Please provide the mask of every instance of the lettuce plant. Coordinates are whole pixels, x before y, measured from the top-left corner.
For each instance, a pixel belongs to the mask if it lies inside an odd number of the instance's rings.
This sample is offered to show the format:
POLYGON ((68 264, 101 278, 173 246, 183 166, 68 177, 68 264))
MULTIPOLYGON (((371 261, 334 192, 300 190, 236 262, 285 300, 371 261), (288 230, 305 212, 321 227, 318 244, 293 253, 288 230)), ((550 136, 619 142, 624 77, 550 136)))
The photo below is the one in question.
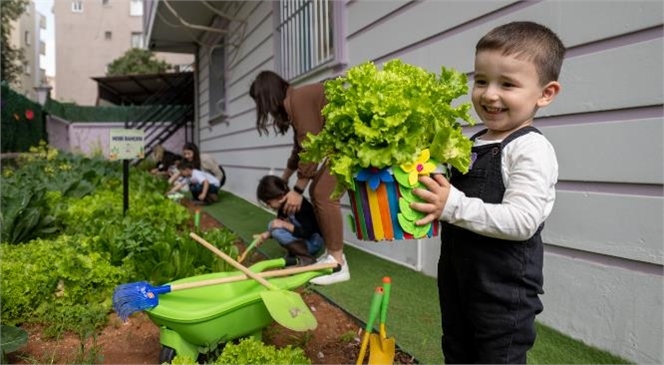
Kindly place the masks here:
POLYGON ((469 92, 465 74, 443 67, 439 75, 395 59, 384 64, 380 71, 371 61, 349 69, 346 75, 325 82, 325 92, 328 103, 321 112, 327 121, 319 135, 310 134, 304 144, 304 152, 300 155, 305 161, 321 162, 327 158, 333 175, 337 177, 338 183, 334 194, 339 196, 349 189, 354 190, 353 177, 363 169, 371 168, 380 169, 404 165, 413 165, 427 148, 433 161, 442 164, 448 164, 463 172, 467 172, 470 162, 470 151, 473 143, 462 134, 461 121, 474 125, 469 113, 471 103, 463 103, 457 106, 452 105, 453 100, 469 92))

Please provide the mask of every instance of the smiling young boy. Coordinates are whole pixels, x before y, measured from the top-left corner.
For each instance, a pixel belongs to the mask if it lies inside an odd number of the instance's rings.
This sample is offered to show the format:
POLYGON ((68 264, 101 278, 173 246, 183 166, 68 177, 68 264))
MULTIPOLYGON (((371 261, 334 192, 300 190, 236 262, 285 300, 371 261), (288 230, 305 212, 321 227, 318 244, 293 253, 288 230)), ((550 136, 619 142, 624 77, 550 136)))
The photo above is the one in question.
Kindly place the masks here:
POLYGON ((438 281, 443 333, 442 348, 446 363, 526 363, 526 354, 535 342, 535 316, 544 309, 538 295, 543 294, 543 252, 541 232, 554 204, 558 167, 554 149, 548 141, 532 124, 536 112, 553 101, 561 89, 558 79, 565 52, 564 46, 558 37, 546 27, 532 22, 514 22, 492 29, 476 44, 474 82, 471 96, 474 108, 486 128, 473 136, 472 162, 467 175, 453 170, 449 182, 441 175, 419 178, 428 189, 416 189, 414 193, 423 199, 424 203, 413 203, 412 208, 427 214, 416 224, 425 224, 439 218, 442 222, 441 237, 442 244, 438 270, 438 281))

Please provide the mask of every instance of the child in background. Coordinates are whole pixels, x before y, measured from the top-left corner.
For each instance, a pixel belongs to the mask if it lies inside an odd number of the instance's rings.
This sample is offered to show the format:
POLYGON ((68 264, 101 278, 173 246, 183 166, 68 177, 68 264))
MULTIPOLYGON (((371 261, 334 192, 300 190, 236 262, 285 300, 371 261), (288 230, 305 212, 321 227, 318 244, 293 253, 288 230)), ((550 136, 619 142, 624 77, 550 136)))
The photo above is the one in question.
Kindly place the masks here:
POLYGON ((187 179, 183 182, 177 184, 166 194, 171 194, 176 192, 183 188, 184 185, 188 184, 191 192, 194 203, 200 204, 216 202, 218 198, 217 193, 219 189, 219 180, 213 175, 205 171, 202 171, 194 168, 193 163, 189 161, 182 161, 179 168, 180 174, 187 179))
POLYGON ((441 238, 442 244, 438 268, 439 297, 443 331, 442 348, 446 363, 526 363, 526 354, 535 342, 535 316, 544 309, 538 295, 543 294, 543 248, 541 232, 554 204, 558 167, 554 149, 550 143, 532 124, 537 111, 553 102, 561 88, 558 78, 565 52, 564 46, 558 37, 546 27, 532 22, 514 22, 493 29, 476 44, 474 82, 471 97, 475 109, 486 128, 473 136, 472 162, 468 174, 452 171, 449 182, 441 175, 419 178, 428 189, 415 189, 414 193, 423 199, 424 203, 413 203, 410 207, 426 214, 417 224, 426 224, 436 219, 442 220, 441 238))
MULTIPOLYGON (((188 141, 183 147, 182 158, 183 161, 188 161, 192 163, 194 168, 195 169, 210 173, 219 181, 219 189, 223 186, 226 180, 225 172, 222 168, 211 155, 205 153, 201 154, 196 144, 188 141)), ((176 168, 175 170, 169 179, 169 183, 175 185, 182 181, 180 173, 176 168)))
POLYGON ((176 169, 176 163, 183 158, 179 155, 167 150, 161 145, 158 145, 154 148, 152 156, 156 163, 156 167, 151 170, 151 173, 155 175, 166 176, 170 177, 174 168, 176 169))
POLYGON ((267 175, 260 180, 257 189, 257 199, 277 212, 277 218, 268 223, 268 230, 254 237, 258 239, 256 247, 269 238, 273 238, 289 252, 286 258, 286 266, 294 265, 303 266, 312 264, 316 262, 314 255, 323 247, 323 240, 313 207, 307 199, 303 198, 300 210, 288 216, 284 211, 284 203, 289 189, 286 181, 277 176, 267 175))

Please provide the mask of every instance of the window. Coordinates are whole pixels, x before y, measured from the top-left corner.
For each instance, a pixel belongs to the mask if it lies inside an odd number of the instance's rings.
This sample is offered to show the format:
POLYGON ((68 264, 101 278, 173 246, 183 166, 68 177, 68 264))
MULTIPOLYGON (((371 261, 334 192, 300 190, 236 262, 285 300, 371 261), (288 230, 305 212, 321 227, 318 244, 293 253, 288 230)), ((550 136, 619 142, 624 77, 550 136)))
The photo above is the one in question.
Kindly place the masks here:
POLYGON ((71 5, 71 11, 77 13, 82 13, 83 11, 83 2, 81 1, 73 1, 71 5))
POLYGON ((142 16, 143 14, 143 0, 131 0, 130 3, 130 15, 133 16, 142 16))
POLYGON ((30 46, 31 45, 31 41, 30 32, 31 31, 27 30, 24 33, 24 42, 26 46, 30 46))
POLYGON ((275 3, 276 9, 275 16, 278 40, 277 66, 282 77, 287 81, 324 66, 331 66, 341 63, 344 59, 342 40, 344 39, 342 26, 343 22, 343 2, 338 0, 281 0, 275 3))
POLYGON ((31 75, 31 71, 29 62, 28 61, 24 61, 23 63, 24 73, 27 75, 31 75))
POLYGON ((134 48, 144 48, 144 40, 143 36, 141 32, 132 32, 131 35, 131 47, 134 48))
POLYGON ((218 44, 212 51, 210 55, 209 76, 209 110, 210 120, 212 120, 225 115, 226 110, 225 79, 224 71, 225 69, 225 51, 224 46, 218 44))
POLYGON ((109 4, 109 0, 102 0, 102 5, 104 6, 108 6, 109 4))
POLYGON ((105 31, 104 36, 105 40, 111 40, 112 38, 112 32, 110 31, 105 31))

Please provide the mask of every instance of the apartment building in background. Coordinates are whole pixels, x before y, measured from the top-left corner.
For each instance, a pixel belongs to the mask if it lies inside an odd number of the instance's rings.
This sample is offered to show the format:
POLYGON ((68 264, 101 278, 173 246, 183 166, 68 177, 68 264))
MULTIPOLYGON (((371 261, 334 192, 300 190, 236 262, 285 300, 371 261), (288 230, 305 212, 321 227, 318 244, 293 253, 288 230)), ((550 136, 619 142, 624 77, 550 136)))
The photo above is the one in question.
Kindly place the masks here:
MULTIPOLYGON (((80 105, 97 105, 97 83, 90 78, 105 76, 107 65, 131 48, 144 48, 143 19, 143 0, 54 0, 53 9, 55 26, 56 62, 55 82, 57 86, 56 100, 67 102, 74 102, 80 105)), ((157 53, 157 57, 175 66, 179 70, 183 71, 191 67, 194 59, 191 54, 157 53)))
POLYGON ((28 2, 24 12, 19 19, 12 22, 12 31, 10 37, 10 42, 14 48, 19 48, 23 50, 24 57, 23 66, 23 70, 17 79, 16 83, 12 85, 13 89, 36 101, 37 97, 34 87, 40 86, 46 82, 46 73, 44 68, 42 68, 41 57, 45 55, 46 50, 46 46, 45 42, 41 40, 41 32, 46 29, 46 20, 45 16, 36 11, 34 0, 28 2))

